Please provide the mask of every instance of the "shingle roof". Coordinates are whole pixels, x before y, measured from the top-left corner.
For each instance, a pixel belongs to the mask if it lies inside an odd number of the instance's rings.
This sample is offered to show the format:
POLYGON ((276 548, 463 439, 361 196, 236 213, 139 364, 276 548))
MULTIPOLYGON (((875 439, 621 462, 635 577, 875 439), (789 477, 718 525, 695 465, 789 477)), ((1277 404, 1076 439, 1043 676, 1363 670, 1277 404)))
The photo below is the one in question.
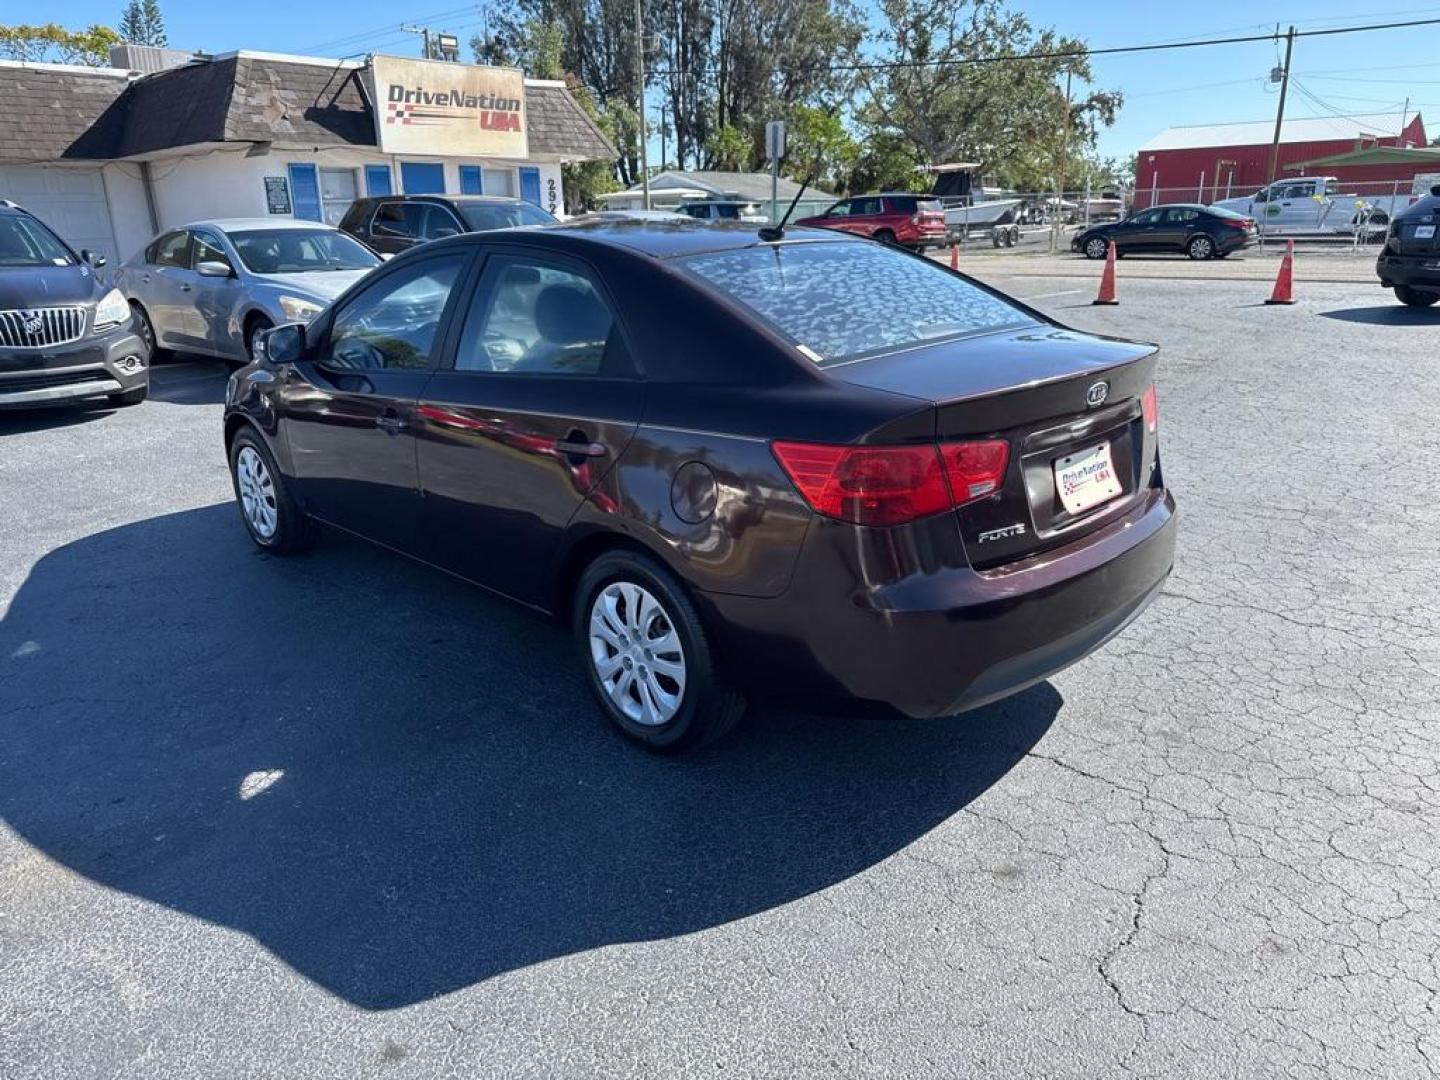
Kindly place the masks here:
MULTIPOLYGON (((124 157, 195 144, 241 141, 375 146, 376 138, 362 70, 353 64, 310 62, 249 55, 242 52, 128 81, 124 73, 108 69, 92 72, 49 65, 0 65, 0 160, 44 160, 124 157)), ((561 83, 527 82, 526 97, 530 121, 529 152, 535 160, 601 159, 615 156, 615 150, 561 83)))
MULTIPOLYGON (((1283 143, 1352 140, 1361 136, 1394 138, 1402 134, 1401 114, 1397 111, 1383 113, 1285 119, 1280 139, 1283 143)), ((1271 144, 1274 133, 1274 120, 1170 127, 1138 148, 1140 153, 1162 150, 1271 144)))
POLYGON ((126 74, 106 69, 94 70, 58 65, 0 62, 0 161, 45 161, 108 156, 122 133, 124 109, 121 100, 128 84, 126 74))

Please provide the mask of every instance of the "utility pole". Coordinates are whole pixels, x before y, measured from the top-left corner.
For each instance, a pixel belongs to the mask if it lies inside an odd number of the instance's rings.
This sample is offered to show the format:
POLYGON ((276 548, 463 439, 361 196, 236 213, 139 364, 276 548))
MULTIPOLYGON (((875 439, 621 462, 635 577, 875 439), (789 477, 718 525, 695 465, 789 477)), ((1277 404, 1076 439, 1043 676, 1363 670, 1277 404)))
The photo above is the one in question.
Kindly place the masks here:
POLYGON ((432 59, 432 55, 430 33, 429 27, 418 27, 411 25, 402 25, 400 29, 403 32, 418 34, 422 35, 423 43, 423 48, 422 57, 427 60, 432 59))
POLYGON ((648 159, 646 132, 645 72, 644 61, 643 0, 636 0, 636 52, 638 80, 638 134, 640 145, 640 160, 643 194, 643 206, 645 210, 651 209, 651 201, 648 171, 648 159))
POLYGON ((1056 173, 1056 195, 1055 216, 1051 228, 1051 252, 1057 250, 1063 218, 1063 193, 1066 163, 1068 156, 1072 113, 1071 86, 1072 74, 1068 70, 1066 74, 1065 107, 1063 118, 1061 152, 1056 173))
POLYGON ((1274 133, 1269 157, 1267 175, 1267 189, 1274 182, 1278 165, 1278 157, 1290 74, 1292 53, 1296 31, 1292 24, 1286 35, 1286 45, 1274 133))

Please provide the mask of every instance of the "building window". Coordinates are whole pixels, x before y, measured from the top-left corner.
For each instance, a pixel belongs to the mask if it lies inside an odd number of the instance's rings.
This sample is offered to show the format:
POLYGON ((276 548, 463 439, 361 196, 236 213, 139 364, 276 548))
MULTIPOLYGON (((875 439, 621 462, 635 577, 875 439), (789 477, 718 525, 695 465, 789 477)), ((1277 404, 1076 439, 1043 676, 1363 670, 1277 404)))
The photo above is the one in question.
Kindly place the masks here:
POLYGON ((319 172, 322 205, 323 209, 323 220, 333 226, 338 226, 352 202, 357 198, 358 190, 356 170, 350 169, 322 168, 319 172))
POLYGON ((459 165, 460 194, 465 195, 479 195, 484 193, 481 167, 473 165, 459 165))
POLYGON ((482 189, 485 194, 501 196, 514 197, 516 193, 516 187, 514 170, 507 168, 496 168, 486 167, 481 169, 482 181, 482 189))

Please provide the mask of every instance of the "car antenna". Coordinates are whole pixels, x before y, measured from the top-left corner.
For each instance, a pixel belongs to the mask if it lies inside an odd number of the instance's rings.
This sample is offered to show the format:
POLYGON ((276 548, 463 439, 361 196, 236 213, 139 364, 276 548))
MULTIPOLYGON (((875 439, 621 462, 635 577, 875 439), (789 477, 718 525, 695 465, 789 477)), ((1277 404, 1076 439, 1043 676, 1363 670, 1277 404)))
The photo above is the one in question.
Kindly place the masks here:
POLYGON ((779 223, 774 225, 766 225, 759 230, 759 236, 762 241, 769 242, 781 241, 784 237, 784 228, 799 200, 808 186, 816 178, 816 170, 812 169, 810 173, 801 184, 800 187, 779 223))

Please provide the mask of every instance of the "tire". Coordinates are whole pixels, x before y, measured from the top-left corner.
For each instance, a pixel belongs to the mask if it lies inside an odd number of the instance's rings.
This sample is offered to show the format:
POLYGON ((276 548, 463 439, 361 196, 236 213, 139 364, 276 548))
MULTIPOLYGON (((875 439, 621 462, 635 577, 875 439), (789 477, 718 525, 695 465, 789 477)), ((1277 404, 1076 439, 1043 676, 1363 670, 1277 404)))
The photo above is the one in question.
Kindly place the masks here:
POLYGON ((698 613, 678 580, 654 558, 625 549, 604 553, 587 567, 576 586, 573 625, 579 658, 602 711, 623 735, 655 753, 676 754, 719 740, 737 724, 747 710, 745 698, 726 683, 719 672, 713 648, 698 613), (657 658, 667 666, 663 672, 654 667, 657 658), (636 645, 637 640, 664 646, 636 645))
POLYGON ((130 304, 134 325, 136 332, 149 351, 149 359, 151 363, 167 359, 171 356, 171 351, 158 345, 153 326, 144 307, 137 302, 131 300, 130 304))
POLYGON ((127 391, 107 395, 107 400, 113 407, 127 407, 137 405, 145 401, 148 396, 148 380, 147 383, 127 391))
POLYGON ((1005 230, 1004 239, 1004 246, 1008 248, 1014 248, 1019 240, 1020 231, 1018 226, 1011 226, 1005 230))
POLYGON ((888 229, 880 229, 873 233, 871 238, 880 243, 893 246, 896 242, 896 236, 894 232, 888 229))
POLYGON ((1185 252, 1190 259, 1198 261, 1214 258, 1216 253, 1216 247, 1212 238, 1205 234, 1194 236, 1185 246, 1185 252))
POLYGON ((1402 285, 1398 285, 1393 288, 1397 299, 1407 306, 1417 308, 1429 308, 1440 302, 1440 293, 1424 292, 1402 285))
POLYGON ((1086 257, 1093 260, 1104 259, 1108 251, 1108 244, 1102 237, 1091 237, 1085 241, 1082 249, 1086 257))
POLYGON ((318 533, 317 525, 301 511, 289 492, 287 484, 265 442, 254 429, 245 426, 236 435, 231 444, 229 458, 231 477, 241 518, 253 542, 262 550, 277 554, 292 554, 312 546, 318 533))
POLYGON ((245 336, 246 353, 252 363, 258 359, 256 348, 259 335, 265 331, 271 329, 274 325, 270 319, 261 315, 253 315, 246 321, 245 336))

